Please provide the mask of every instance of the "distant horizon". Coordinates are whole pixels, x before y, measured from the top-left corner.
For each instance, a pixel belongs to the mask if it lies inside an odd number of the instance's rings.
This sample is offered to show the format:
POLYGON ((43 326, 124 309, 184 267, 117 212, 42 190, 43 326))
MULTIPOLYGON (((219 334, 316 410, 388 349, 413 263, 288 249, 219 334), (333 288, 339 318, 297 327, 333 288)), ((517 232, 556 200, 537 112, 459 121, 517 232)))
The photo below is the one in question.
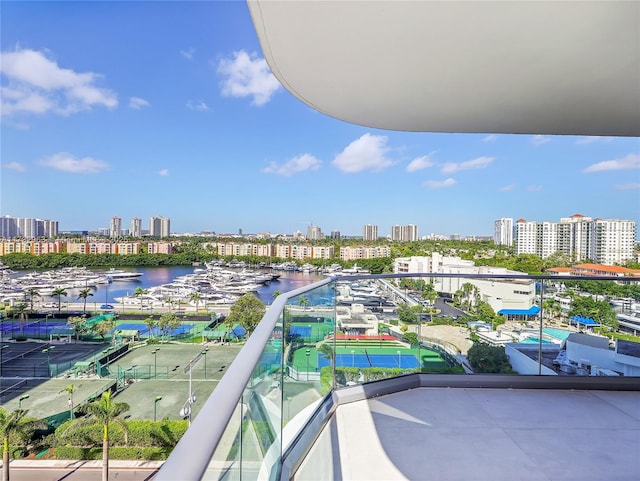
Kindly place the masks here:
POLYGON ((114 215, 120 217, 127 228, 132 217, 168 216, 173 232, 305 232, 309 225, 319 226, 326 235, 335 230, 353 238, 368 223, 387 229, 394 225, 418 225, 419 235, 493 236, 493 222, 502 217, 554 222, 577 213, 595 218, 640 220, 640 138, 508 134, 420 133, 379 130, 346 123, 310 109, 282 87, 273 76, 263 56, 246 2, 53 2, 3 2, 0 21, 2 100, 0 163, 0 215, 58 220, 61 230, 78 230, 78 218, 98 219, 88 230, 102 229, 114 215))

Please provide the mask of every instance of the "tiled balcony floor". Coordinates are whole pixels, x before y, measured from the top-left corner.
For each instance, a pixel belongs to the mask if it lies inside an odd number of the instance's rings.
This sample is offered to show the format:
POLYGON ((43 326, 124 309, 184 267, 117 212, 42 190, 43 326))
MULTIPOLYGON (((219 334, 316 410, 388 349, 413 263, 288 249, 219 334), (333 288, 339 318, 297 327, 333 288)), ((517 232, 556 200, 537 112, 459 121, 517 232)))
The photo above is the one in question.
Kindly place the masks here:
POLYGON ((564 481, 640 481, 640 391, 559 390, 549 389, 437 388, 422 387, 340 405, 295 476, 295 480, 350 480, 373 481, 420 480, 511 481, 517 480, 564 481))

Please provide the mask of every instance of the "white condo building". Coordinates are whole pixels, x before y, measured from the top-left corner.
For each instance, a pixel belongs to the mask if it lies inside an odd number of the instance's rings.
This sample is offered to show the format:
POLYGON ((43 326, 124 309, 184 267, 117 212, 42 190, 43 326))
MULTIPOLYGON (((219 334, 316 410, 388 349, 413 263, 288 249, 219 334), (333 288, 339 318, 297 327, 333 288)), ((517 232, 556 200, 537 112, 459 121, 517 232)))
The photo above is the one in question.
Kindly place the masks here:
POLYGON ((113 239, 120 237, 122 234, 122 221, 120 217, 115 216, 111 218, 109 232, 109 236, 113 239))
POLYGON ((557 253, 564 254, 576 261, 589 259, 596 263, 607 265, 618 264, 633 259, 636 231, 636 222, 629 220, 607 219, 594 219, 576 214, 570 217, 561 218, 559 222, 539 222, 520 219, 516 222, 516 236, 515 240, 516 254, 535 254, 545 258, 557 253))
POLYGON ((320 227, 319 226, 310 225, 307 229, 307 239, 310 240, 319 240, 323 238, 323 235, 320 227))
POLYGON ((418 241, 418 226, 410 224, 405 226, 395 225, 391 227, 391 241, 409 242, 418 241))
POLYGON ((452 295, 459 291, 463 290, 463 285, 468 283, 477 288, 477 299, 485 302, 491 306, 496 313, 507 315, 530 315, 536 312, 535 301, 535 282, 525 278, 526 274, 521 272, 511 271, 501 267, 481 266, 475 266, 472 261, 450 256, 443 256, 438 253, 434 253, 430 256, 414 256, 406 258, 395 258, 394 263, 394 273, 432 273, 455 274, 493 274, 502 275, 509 274, 522 275, 524 279, 468 279, 457 277, 436 277, 432 278, 436 292, 452 295))
POLYGON ((139 238, 142 236, 142 221, 140 218, 136 217, 131 220, 130 225, 130 234, 132 237, 139 238))
POLYGON ((368 224, 363 226, 363 241, 376 241, 378 238, 378 226, 376 225, 368 224))
POLYGON ((494 221, 494 235, 493 239, 496 244, 501 245, 505 245, 509 246, 513 245, 513 218, 502 218, 494 221))
POLYGON ((150 236, 155 237, 164 238, 170 236, 170 218, 159 216, 150 218, 149 231, 150 236))
POLYGON ((58 221, 29 218, 19 218, 8 216, 4 216, 0 218, 0 238, 8 238, 21 237, 29 239, 40 238, 45 237, 50 238, 55 237, 58 233, 58 221))

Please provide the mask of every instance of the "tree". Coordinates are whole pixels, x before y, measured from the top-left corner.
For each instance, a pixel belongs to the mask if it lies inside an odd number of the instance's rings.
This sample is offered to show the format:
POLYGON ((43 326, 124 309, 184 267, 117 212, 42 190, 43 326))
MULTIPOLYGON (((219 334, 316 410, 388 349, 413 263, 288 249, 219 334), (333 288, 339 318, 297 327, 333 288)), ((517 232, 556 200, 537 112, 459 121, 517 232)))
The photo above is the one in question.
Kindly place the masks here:
POLYGON ((87 313, 86 312, 86 308, 87 298, 94 295, 91 289, 87 288, 81 290, 78 296, 78 299, 82 299, 83 301, 83 314, 87 313))
POLYGON ((306 307, 309 303, 308 299, 305 297, 303 296, 299 298, 298 303, 299 306, 303 307, 303 310, 306 310, 306 307))
POLYGON ((53 295, 54 296, 58 298, 58 312, 60 315, 61 307, 61 300, 62 296, 66 296, 68 295, 67 291, 64 288, 60 287, 55 289, 54 288, 53 295))
POLYGON ((468 350, 467 357, 472 368, 477 373, 508 373, 513 372, 503 346, 494 346, 481 342, 475 342, 472 347, 468 350))
POLYGON ((398 305, 397 312, 399 320, 405 323, 416 323, 418 319, 418 312, 406 303, 399 303, 398 305))
POLYGON ((273 292, 272 296, 273 300, 274 300, 282 293, 278 290, 277 290, 273 292))
POLYGON ((3 481, 9 481, 10 477, 9 466, 10 457, 9 442, 25 444, 33 434, 36 429, 43 428, 45 423, 39 420, 29 419, 24 418, 29 410, 17 409, 10 413, 0 406, 0 434, 3 440, 3 481))
POLYGON ((115 322, 113 317, 110 316, 106 319, 101 321, 92 327, 92 330, 99 335, 100 335, 103 341, 105 340, 105 335, 115 327, 115 322))
POLYGON ((151 315, 144 320, 144 322, 148 329, 150 335, 152 339, 153 337, 153 329, 157 326, 157 322, 151 315))
POLYGON ((30 303, 30 311, 34 310, 33 304, 34 300, 34 297, 41 297, 41 296, 38 290, 32 287, 27 289, 25 292, 29 297, 30 303))
POLYGON ((199 304, 201 299, 201 295, 199 292, 195 291, 191 294, 190 299, 190 301, 195 303, 196 311, 197 314, 199 310, 199 304))
POLYGON ((102 475, 102 481, 108 481, 109 457, 109 430, 111 425, 115 423, 121 427, 125 433, 125 444, 128 444, 128 430, 125 422, 117 417, 121 414, 129 410, 130 406, 126 403, 120 402, 115 402, 112 400, 111 391, 105 391, 99 400, 94 401, 86 405, 83 410, 89 415, 74 422, 66 429, 72 430, 88 424, 98 423, 102 425, 103 429, 103 436, 102 440, 103 448, 102 460, 103 458, 102 475))
MULTIPOLYGON (((133 294, 134 297, 138 299, 147 293, 148 292, 140 287, 137 287, 133 294)), ((142 302, 141 300, 141 304, 142 306, 142 302)))
POLYGON ((74 329, 76 337, 76 341, 79 340, 80 334, 86 331, 86 322, 87 320, 85 315, 81 316, 70 316, 66 322, 74 329))
POLYGON ((181 322, 180 318, 176 314, 169 312, 162 314, 158 320, 157 325, 160 329, 162 333, 163 340, 165 339, 166 335, 169 332, 179 327, 181 322))
POLYGON ((331 388, 335 389, 336 385, 335 380, 335 370, 334 368, 335 364, 336 354, 332 344, 329 342, 324 342, 318 346, 317 350, 320 355, 325 359, 329 360, 331 372, 331 388))
POLYGON ((253 332, 262 319, 265 313, 265 305, 252 293, 247 293, 238 299, 235 304, 231 306, 229 315, 227 317, 227 323, 232 325, 239 324, 247 331, 247 338, 253 332))

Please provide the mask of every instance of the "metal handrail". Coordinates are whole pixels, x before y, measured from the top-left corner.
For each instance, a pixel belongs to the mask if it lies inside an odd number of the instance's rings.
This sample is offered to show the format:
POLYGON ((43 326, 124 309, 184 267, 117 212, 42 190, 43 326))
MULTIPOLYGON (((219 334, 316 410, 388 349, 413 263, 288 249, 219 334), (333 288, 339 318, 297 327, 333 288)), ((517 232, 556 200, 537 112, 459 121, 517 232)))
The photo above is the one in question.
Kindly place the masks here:
POLYGON ((254 368, 257 364, 288 301, 293 298, 334 282, 363 280, 368 279, 413 278, 419 277, 430 278, 497 279, 575 281, 640 281, 636 278, 613 276, 560 276, 554 275, 439 273, 425 273, 379 274, 360 274, 329 277, 321 281, 281 294, 273 302, 258 325, 232 363, 218 385, 204 404, 197 417, 182 437, 156 476, 156 481, 200 480, 203 476, 252 375, 254 368))

